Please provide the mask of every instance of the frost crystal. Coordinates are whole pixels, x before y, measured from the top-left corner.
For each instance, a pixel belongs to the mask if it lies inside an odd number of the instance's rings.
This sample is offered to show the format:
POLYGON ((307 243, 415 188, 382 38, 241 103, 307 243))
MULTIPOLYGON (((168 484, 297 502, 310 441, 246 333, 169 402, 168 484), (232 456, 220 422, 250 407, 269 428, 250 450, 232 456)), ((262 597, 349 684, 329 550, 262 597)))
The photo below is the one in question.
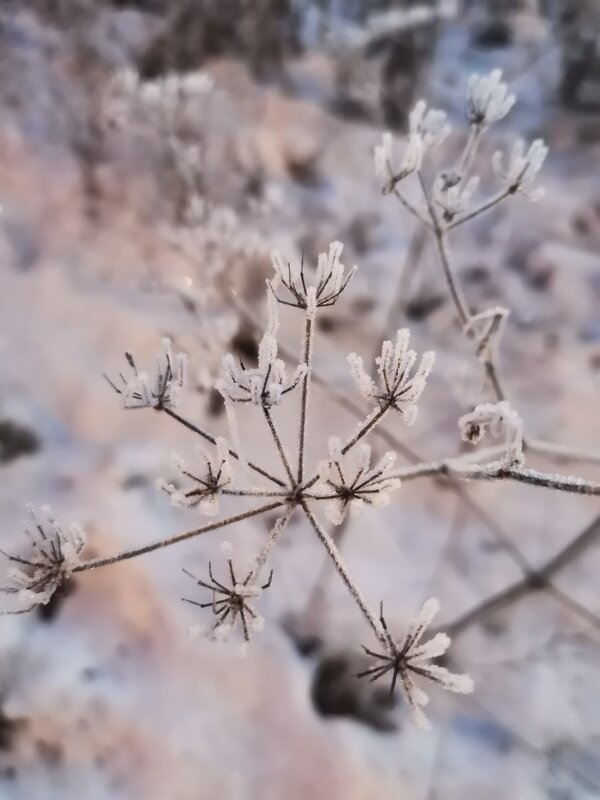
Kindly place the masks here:
POLYGON ((346 454, 343 453, 340 438, 332 437, 329 441, 329 459, 320 463, 318 469, 320 480, 314 490, 332 497, 332 501, 326 505, 325 514, 331 523, 339 526, 347 514, 356 515, 361 512, 365 504, 380 507, 390 503, 390 493, 400 487, 400 480, 389 475, 396 461, 396 453, 387 452, 375 467, 370 468, 371 448, 366 444, 359 445, 346 454))
POLYGON ((37 605, 46 605, 55 593, 63 589, 74 568, 81 563, 80 554, 84 547, 86 539, 84 531, 78 524, 74 523, 65 528, 58 523, 48 506, 44 506, 37 515, 30 506, 32 525, 25 524, 24 528, 31 544, 31 552, 25 556, 4 555, 15 565, 9 572, 7 585, 0 587, 0 591, 17 595, 18 607, 16 611, 7 613, 19 613, 29 611, 37 605))
POLYGON ((269 304, 270 318, 268 327, 258 347, 258 366, 254 368, 246 368, 242 362, 237 364, 233 355, 229 353, 223 359, 223 377, 216 382, 215 386, 225 399, 233 402, 250 403, 268 408, 281 402, 282 397, 296 387, 306 372, 306 364, 300 364, 290 379, 287 378, 284 361, 277 358, 278 344, 275 336, 278 326, 275 298, 269 293, 269 304))
POLYGON ((381 183, 382 191, 385 195, 392 192, 398 183, 421 168, 425 150, 422 137, 418 134, 412 134, 408 137, 402 158, 396 166, 393 162, 393 141, 391 133, 385 132, 382 138, 382 143, 374 148, 375 172, 381 183))
POLYGON ((339 261, 343 248, 343 244, 337 240, 330 244, 328 252, 319 254, 316 274, 314 282, 307 283, 303 259, 299 270, 293 270, 290 263, 285 264, 279 251, 273 251, 271 255, 272 262, 275 273, 275 279, 268 284, 279 303, 307 310, 310 316, 314 316, 318 307, 324 307, 333 306, 352 278, 356 270, 355 265, 344 278, 345 266, 339 261), (283 297, 279 296, 278 291, 279 283, 287 289, 289 294, 283 297))
POLYGON ((548 152, 548 148, 542 139, 537 139, 532 142, 525 153, 525 143, 521 140, 517 141, 512 148, 506 169, 504 167, 504 157, 500 151, 495 152, 492 158, 492 165, 495 173, 506 186, 511 195, 521 190, 532 202, 540 199, 544 194, 544 189, 539 189, 529 192, 525 190, 534 180, 541 169, 548 152))
POLYGON ((474 176, 465 182, 460 174, 452 172, 439 175, 433 184, 433 200, 441 208, 444 221, 450 222, 467 210, 471 197, 479 185, 479 176, 474 176))
POLYGON ((416 724, 421 730, 430 727, 422 708, 429 700, 427 694, 414 683, 414 676, 423 677, 450 691, 460 693, 471 693, 474 687, 472 679, 467 674, 453 674, 444 667, 434 664, 432 660, 444 654, 450 645, 450 637, 440 632, 422 644, 423 635, 439 610, 439 602, 433 598, 424 603, 417 617, 410 621, 406 635, 396 643, 389 631, 381 609, 380 621, 383 628, 386 647, 384 653, 375 652, 363 646, 365 653, 376 660, 376 664, 360 673, 357 677, 368 677, 372 682, 392 671, 390 691, 393 696, 398 678, 416 724))
POLYGON ((376 360, 378 367, 379 385, 364 371, 363 359, 355 353, 349 354, 348 359, 353 377, 358 389, 364 397, 384 409, 392 407, 401 412, 407 425, 411 425, 415 422, 418 410, 416 404, 424 389, 435 360, 435 353, 429 350, 423 354, 420 364, 415 373, 410 375, 417 359, 417 352, 408 348, 410 335, 409 329, 402 329, 397 332, 396 344, 389 341, 383 341, 381 354, 376 360))
POLYGON ((524 464, 523 441, 523 428, 522 421, 518 413, 505 400, 497 403, 486 403, 479 405, 472 411, 459 419, 459 426, 461 430, 463 440, 473 444, 479 443, 488 432, 494 439, 504 437, 506 448, 506 456, 502 463, 511 466, 518 466, 524 464))
POLYGON ((425 100, 419 100, 409 116, 409 128, 410 136, 415 136, 421 139, 423 149, 423 153, 440 145, 447 137, 450 133, 451 129, 447 122, 447 117, 446 113, 440 110, 432 109, 427 110, 427 106, 425 100))
POLYGON ((185 598, 185 602, 203 608, 211 608, 215 618, 212 624, 204 633, 211 640, 227 640, 239 621, 244 641, 250 641, 251 633, 261 631, 264 626, 264 619, 256 610, 255 603, 261 595, 262 591, 270 587, 272 578, 272 571, 267 581, 261 585, 255 583, 256 572, 250 572, 242 582, 237 579, 232 559, 232 550, 229 546, 227 558, 229 586, 216 580, 213 575, 211 563, 209 561, 209 573, 210 583, 197 578, 185 569, 183 571, 188 575, 200 586, 212 592, 212 600, 202 603, 185 598))
POLYGON ((133 372, 133 377, 127 380, 123 374, 119 375, 121 386, 117 386, 108 376, 104 376, 116 392, 123 397, 124 407, 128 409, 147 408, 161 409, 168 408, 174 408, 178 405, 185 382, 187 369, 187 355, 179 352, 175 357, 172 351, 170 339, 166 338, 162 340, 162 350, 156 355, 156 368, 152 377, 147 373, 138 371, 134 358, 129 352, 125 354, 126 359, 133 372))
POLYGON ((188 469, 186 465, 178 456, 174 456, 175 465, 179 472, 193 483, 192 488, 178 488, 163 481, 157 481, 157 487, 168 493, 173 504, 187 508, 197 507, 199 511, 208 515, 213 515, 219 512, 219 495, 233 482, 233 472, 229 457, 229 449, 226 440, 219 437, 216 441, 216 451, 213 455, 207 454, 203 448, 197 447, 201 468, 192 472, 188 469))
POLYGON ((508 93, 508 85, 502 82, 502 70, 494 70, 487 76, 472 75, 469 80, 468 85, 466 115, 468 121, 471 125, 486 127, 507 115, 516 101, 515 95, 508 93))

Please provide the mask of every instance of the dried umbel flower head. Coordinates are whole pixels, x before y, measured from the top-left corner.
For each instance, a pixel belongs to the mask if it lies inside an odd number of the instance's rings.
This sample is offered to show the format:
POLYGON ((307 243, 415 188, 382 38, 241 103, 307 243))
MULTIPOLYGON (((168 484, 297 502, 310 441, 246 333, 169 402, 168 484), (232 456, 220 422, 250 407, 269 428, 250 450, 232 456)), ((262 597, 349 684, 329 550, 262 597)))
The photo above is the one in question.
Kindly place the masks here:
POLYGON ((459 424, 463 440, 476 445, 488 434, 494 438, 504 438, 506 449, 505 461, 507 466, 514 466, 524 464, 523 441, 523 428, 522 421, 519 415, 506 400, 495 403, 486 403, 478 405, 474 410, 459 419, 459 424))
POLYGON ((335 241, 330 244, 328 253, 319 253, 315 281, 308 281, 305 271, 303 258, 299 269, 295 268, 289 263, 285 264, 279 251, 275 250, 270 254, 275 272, 275 279, 268 284, 277 300, 283 304, 306 310, 310 316, 314 317, 317 308, 333 306, 350 282, 357 268, 354 266, 345 277, 345 268, 340 259, 343 248, 342 242, 335 241), (280 283, 288 292, 288 296, 280 295, 278 291, 280 283))
POLYGON ((506 116, 514 105, 516 98, 514 94, 509 94, 507 84, 502 81, 502 71, 498 69, 492 71, 488 76, 472 75, 469 80, 468 87, 466 114, 469 124, 484 128, 506 116))
POLYGON ((472 679, 467 674, 454 674, 444 667, 433 663, 432 660, 441 656, 447 651, 451 641, 449 636, 443 633, 438 633, 422 644, 423 635, 439 610, 439 602, 433 598, 424 603, 417 617, 410 621, 407 632, 401 640, 395 641, 389 630, 381 607, 380 622, 384 632, 385 652, 377 652, 363 646, 364 652, 376 661, 373 666, 359 673, 357 677, 368 677, 372 682, 391 672, 390 692, 393 695, 398 679, 416 724, 421 729, 428 729, 429 723, 421 708, 429 702, 428 695, 414 683, 414 677, 422 677, 450 691, 458 693, 471 693, 474 687, 472 679))
POLYGON ((433 200, 442 210, 442 216, 445 222, 451 222, 466 211, 470 203, 471 197, 477 188, 480 180, 478 176, 474 176, 465 181, 460 173, 446 172, 438 176, 433 186, 433 200))
POLYGON ((393 140, 391 132, 385 132, 382 137, 382 142, 374 148, 375 171, 380 182, 383 194, 387 194, 393 191, 397 184, 421 168, 425 152, 423 140, 420 134, 412 134, 408 136, 401 159, 395 164, 393 149, 393 140))
POLYGON ((236 363, 235 357, 231 353, 224 355, 222 377, 214 385, 227 402, 246 403, 267 408, 279 404, 284 396, 295 388, 306 373, 306 364, 300 364, 288 380, 284 362, 277 357, 278 347, 276 336, 278 324, 276 301, 272 294, 268 294, 269 308, 269 322, 258 349, 258 366, 254 368, 246 368, 243 362, 236 363))
POLYGON ((504 166, 504 157, 501 151, 495 152, 492 158, 492 165, 495 173, 502 182, 506 184, 507 191, 511 194, 522 191, 528 199, 534 202, 542 198, 545 194, 543 187, 532 191, 528 190, 529 185, 534 181, 542 167, 548 152, 548 148, 542 139, 537 139, 532 142, 527 151, 525 151, 525 143, 521 140, 516 141, 511 151, 506 168, 504 166))
POLYGON ((56 593, 62 591, 74 568, 81 564, 80 554, 85 545, 86 538, 83 529, 75 522, 65 527, 56 520, 48 506, 43 506, 37 514, 30 506, 31 522, 24 525, 25 532, 30 542, 29 552, 19 556, 3 553, 14 566, 9 572, 7 584, 0 588, 1 592, 17 595, 17 608, 12 613, 24 613, 39 605, 46 605, 56 593))
POLYGON ((351 452, 344 453, 340 438, 332 437, 329 441, 329 459, 320 463, 318 469, 320 480, 315 487, 315 492, 320 492, 330 499, 325 508, 325 513, 331 524, 340 525, 349 511, 352 516, 358 515, 365 505, 380 507, 389 503, 391 493, 400 487, 400 480, 390 474, 396 462, 396 453, 387 452, 375 466, 371 468, 371 448, 368 444, 357 445, 351 452))
POLYGON ((216 441, 216 451, 212 454, 206 452, 205 448, 198 446, 197 450, 199 466, 192 471, 179 456, 174 455, 175 466, 182 476, 191 482, 191 486, 179 488, 160 480, 156 483, 158 488, 168 493, 173 504, 187 508, 197 508, 202 514, 213 515, 219 512, 219 495, 233 483, 233 471, 229 456, 229 447, 227 441, 220 436, 216 441))
POLYGON ((416 104, 409 116, 409 129, 410 135, 420 137, 424 152, 439 146, 447 137, 450 133, 451 129, 447 121, 447 117, 446 113, 440 110, 432 109, 427 110, 427 105, 424 100, 420 100, 416 104))
POLYGON ((212 599, 207 602, 200 602, 183 597, 184 601, 203 609, 208 608, 212 610, 215 619, 206 632, 208 639, 226 641, 235 629, 236 625, 240 626, 244 641, 249 643, 252 633, 261 631, 264 626, 264 619, 256 609, 255 604, 264 590, 270 587, 272 579, 272 571, 266 582, 260 585, 256 581, 257 575, 256 571, 249 572, 244 580, 240 581, 236 576, 232 558, 233 549, 229 543, 225 542, 222 549, 227 558, 229 586, 215 579, 212 570, 212 565, 209 561, 209 582, 199 579, 184 569, 183 571, 192 578, 200 586, 212 592, 212 599))
POLYGON ((120 372, 119 377, 122 386, 119 386, 106 375, 104 376, 114 390, 123 397, 123 404, 126 409, 153 408, 158 410, 174 408, 179 404, 182 391, 185 384, 187 369, 187 356, 183 353, 173 354, 170 340, 166 337, 162 341, 162 349, 156 356, 156 365, 153 375, 138 370, 132 353, 126 353, 125 357, 129 366, 133 372, 133 376, 128 379, 120 372))
POLYGON ((412 371, 417 359, 416 351, 409 349, 410 333, 408 329, 402 329, 397 332, 396 342, 383 341, 381 354, 376 360, 378 367, 379 385, 365 371, 362 357, 352 352, 348 357, 352 375, 359 390, 364 397, 384 410, 394 408, 402 413, 406 424, 411 425, 415 422, 418 411, 416 404, 424 389, 435 360, 434 351, 428 351, 423 354, 419 367, 414 373, 412 371))

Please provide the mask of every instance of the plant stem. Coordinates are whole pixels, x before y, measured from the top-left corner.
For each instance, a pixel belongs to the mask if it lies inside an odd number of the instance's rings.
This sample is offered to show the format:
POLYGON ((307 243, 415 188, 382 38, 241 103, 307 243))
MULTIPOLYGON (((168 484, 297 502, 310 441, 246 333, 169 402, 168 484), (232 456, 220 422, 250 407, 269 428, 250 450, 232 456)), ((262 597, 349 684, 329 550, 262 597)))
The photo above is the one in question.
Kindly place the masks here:
POLYGON ((340 553, 331 537, 321 526, 310 509, 306 501, 302 500, 301 505, 310 523, 315 531, 343 581, 367 622, 372 629, 379 642, 387 649, 388 645, 385 634, 379 621, 369 608, 360 590, 345 567, 340 553))
POLYGON ((304 473, 305 449, 306 428, 308 409, 314 338, 314 318, 306 312, 303 344, 302 359, 306 366, 306 372, 303 379, 301 402, 301 410, 299 440, 298 455, 298 485, 302 484, 304 473))
POLYGON ((185 540, 193 538, 201 534, 216 530, 252 517, 265 513, 282 506, 284 502, 274 502, 204 526, 169 537, 142 547, 124 551, 115 555, 96 559, 85 562, 73 568, 72 573, 85 571, 131 559, 158 549, 164 548, 185 540))
POLYGON ((252 583, 258 576, 268 557, 272 549, 281 535, 285 530, 295 510, 295 505, 290 505, 282 516, 277 519, 274 524, 270 536, 257 557, 250 573, 246 580, 248 584, 252 583))
POLYGON ((290 481, 292 487, 296 485, 289 462, 270 412, 267 406, 263 405, 263 412, 274 440, 282 462, 290 481))

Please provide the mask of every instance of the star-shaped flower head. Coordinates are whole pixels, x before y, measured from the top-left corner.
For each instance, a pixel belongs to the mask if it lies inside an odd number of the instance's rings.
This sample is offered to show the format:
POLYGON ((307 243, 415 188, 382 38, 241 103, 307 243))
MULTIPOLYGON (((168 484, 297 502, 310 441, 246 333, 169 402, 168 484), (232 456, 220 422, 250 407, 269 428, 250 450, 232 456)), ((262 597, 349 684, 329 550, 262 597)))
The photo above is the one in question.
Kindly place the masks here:
POLYGON ((438 601, 432 597, 424 603, 417 617, 410 621, 406 635, 396 642, 390 633, 381 608, 380 618, 385 640, 385 653, 376 652, 363 646, 367 655, 376 660, 375 664, 357 675, 357 677, 368 677, 372 682, 391 672, 392 676, 390 691, 393 696, 399 678, 405 698, 411 710, 414 721, 420 729, 428 729, 429 723, 421 708, 429 702, 428 695, 415 682, 415 677, 422 677, 450 691, 460 693, 471 693, 473 689, 473 680, 467 674, 454 674, 444 667, 433 663, 432 660, 444 654, 450 645, 450 638, 444 633, 438 633, 426 642, 422 642, 423 635, 440 608, 438 601))
POLYGON ((162 350, 157 354, 155 370, 152 377, 148 372, 139 372, 132 353, 126 353, 125 357, 133 373, 132 377, 128 379, 120 372, 119 377, 122 386, 118 385, 105 375, 106 379, 114 390, 123 397, 123 404, 126 409, 151 408, 159 410, 167 408, 175 408, 179 403, 186 378, 187 366, 187 356, 183 353, 173 354, 170 340, 166 337, 162 341, 162 350))
POLYGON ((369 445, 360 443, 344 455, 341 440, 335 436, 329 439, 329 459, 321 462, 318 469, 320 480, 315 487, 315 491, 332 498, 324 510, 331 524, 340 525, 349 511, 350 515, 358 515, 366 504, 376 507, 381 507, 389 503, 391 492, 400 487, 400 480, 389 475, 396 461, 396 453, 387 452, 375 467, 371 468, 371 449, 369 445))
POLYGON ((222 376, 214 385, 226 400, 236 403, 249 403, 268 408, 281 402, 282 397, 296 387, 306 372, 306 364, 300 364, 288 380, 284 362, 277 357, 278 347, 276 336, 278 325, 276 301, 272 294, 268 293, 269 311, 269 322, 265 333, 259 344, 258 353, 258 366, 254 368, 246 368, 242 361, 238 364, 231 353, 224 355, 222 376))
POLYGON ((337 240, 330 244, 328 252, 319 254, 316 273, 313 281, 308 281, 305 271, 303 258, 299 269, 293 268, 289 262, 285 264, 279 251, 275 250, 270 254, 276 277, 268 284, 276 299, 282 304, 307 310, 313 317, 317 308, 333 306, 341 294, 345 290, 357 269, 355 265, 345 277, 345 266, 339 261, 344 245, 337 240), (287 290, 287 294, 279 295, 280 284, 287 290))
POLYGON ((249 643, 252 632, 260 632, 264 626, 264 618, 256 611, 255 603, 261 595, 262 591, 270 587, 272 579, 272 571, 266 582, 261 585, 256 583, 256 573, 252 570, 242 582, 237 578, 232 559, 232 545, 226 541, 221 548, 227 559, 229 585, 214 578, 210 561, 209 564, 209 582, 199 579, 184 569, 185 573, 194 579, 196 584, 212 592, 212 599, 207 602, 199 602, 183 597, 184 601, 201 608, 210 608, 214 616, 214 621, 205 632, 207 637, 212 640, 227 640, 236 626, 240 625, 244 641, 249 643))
POLYGON ((209 454, 200 446, 196 447, 199 458, 199 468, 192 471, 179 456, 174 454, 173 458, 175 467, 183 477, 191 481, 191 486, 178 488, 161 480, 157 481, 157 487, 170 495, 172 504, 187 508, 197 508, 202 513, 213 515, 219 512, 219 495, 233 482, 233 471, 229 456, 229 447, 227 441, 220 436, 216 441, 216 452, 209 454))
POLYGON ((478 444, 487 433, 494 438, 504 438, 506 453, 502 462, 509 466, 517 466, 523 464, 525 459, 523 448, 523 425, 520 416, 510 405, 506 400, 495 403, 486 403, 478 405, 473 411, 460 418, 458 423, 462 433, 463 440, 473 444, 478 444))
POLYGON ((509 94, 507 84, 502 81, 502 71, 498 69, 493 71, 488 75, 471 75, 468 84, 466 111, 467 121, 473 126, 486 127, 507 115, 517 99, 514 94, 509 94))
POLYGON ((31 523, 24 524, 24 530, 30 541, 29 552, 19 556, 3 553, 14 566, 9 572, 7 585, 0 588, 4 593, 17 595, 18 606, 16 610, 8 613, 24 613, 31 610, 38 605, 46 605, 56 592, 62 591, 74 568, 81 563, 80 554, 85 544, 85 533, 78 524, 73 523, 66 527, 57 522, 48 506, 43 506, 38 514, 30 507, 31 523))
POLYGON ((397 338, 395 344, 390 341, 383 341, 381 354, 376 360, 378 367, 379 385, 365 371, 362 357, 352 352, 348 357, 352 374, 358 389, 368 400, 382 408, 394 408, 402 413, 406 424, 411 426, 416 419, 418 411, 416 404, 424 389, 435 360, 434 351, 428 351, 423 354, 418 370, 412 373, 417 357, 416 351, 409 349, 410 333, 408 329, 402 329, 397 331, 397 338))
POLYGON ((519 140, 514 144, 509 157, 507 168, 504 167, 504 157, 501 151, 496 151, 492 157, 492 165, 495 173, 506 186, 509 193, 523 192, 528 199, 534 202, 544 196, 545 192, 543 188, 539 188, 532 191, 528 190, 529 185, 534 181, 542 167, 548 152, 548 148, 542 139, 533 140, 526 153, 524 141, 519 140))

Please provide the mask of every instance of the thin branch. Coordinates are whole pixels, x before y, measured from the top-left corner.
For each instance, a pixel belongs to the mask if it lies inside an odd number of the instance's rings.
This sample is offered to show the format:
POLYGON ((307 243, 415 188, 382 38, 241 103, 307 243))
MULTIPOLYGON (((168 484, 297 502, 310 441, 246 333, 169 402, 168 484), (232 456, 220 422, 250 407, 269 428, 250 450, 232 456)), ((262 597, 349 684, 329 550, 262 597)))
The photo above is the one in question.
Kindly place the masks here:
POLYGON ((290 481, 290 486, 296 486, 295 481, 289 462, 273 420, 270 411, 267 406, 263 405, 263 412, 274 440, 282 462, 290 481))
POLYGON ((312 361, 314 337, 314 320, 313 316, 306 312, 303 342, 302 360, 306 365, 306 372, 304 376, 302 385, 300 425, 298 455, 298 485, 302 484, 304 473, 306 426, 307 419, 310 388, 310 381, 312 366, 312 361))
POLYGON ((490 597, 443 628, 451 635, 458 635, 495 612, 515 602, 532 591, 551 587, 550 592, 580 616, 593 624, 598 622, 597 617, 550 584, 551 579, 597 539, 600 534, 600 516, 597 516, 580 534, 540 568, 536 570, 532 570, 521 579, 505 589, 490 597))
POLYGON ((271 551, 281 535, 285 530, 295 510, 295 505, 289 505, 287 509, 283 515, 277 519, 273 527, 269 538, 261 550, 254 563, 252 569, 246 579, 246 583, 251 584, 258 576, 262 568, 266 562, 271 551))
POLYGON ((376 616, 369 608, 360 590, 345 567, 340 553, 330 535, 321 526, 310 509, 306 501, 302 500, 301 505, 310 523, 315 531, 352 597, 358 606, 365 619, 369 624, 378 640, 383 646, 387 646, 387 639, 380 623, 376 616))
POLYGON ((597 464, 600 464, 600 452, 586 451, 560 444, 553 443, 538 439, 534 439, 528 438, 526 444, 526 451, 554 458, 559 461, 573 462, 573 461, 597 464))
MULTIPOLYGON (((163 408, 162 411, 167 414, 185 427, 203 438, 212 444, 216 444, 216 439, 211 435, 180 415, 168 408, 163 408)), ((259 466, 249 462, 248 465, 252 470, 276 484, 282 487, 287 486, 284 482, 259 466)), ((238 460, 240 457, 234 450, 229 449, 229 455, 238 460)))
POLYGON ((216 530, 270 511, 285 505, 283 501, 268 504, 207 525, 166 538, 139 548, 124 551, 115 555, 91 560, 83 563, 73 568, 72 573, 85 571, 131 559, 156 550, 161 549, 208 532, 216 530))
POLYGON ((394 196, 397 198, 404 208, 422 224, 431 230, 433 229, 430 221, 414 206, 402 195, 398 189, 394 188, 393 191, 394 196))
POLYGON ((502 189, 478 206, 465 214, 457 218, 448 224, 446 230, 451 230, 475 218, 489 210, 511 195, 510 191, 506 189, 502 189))

